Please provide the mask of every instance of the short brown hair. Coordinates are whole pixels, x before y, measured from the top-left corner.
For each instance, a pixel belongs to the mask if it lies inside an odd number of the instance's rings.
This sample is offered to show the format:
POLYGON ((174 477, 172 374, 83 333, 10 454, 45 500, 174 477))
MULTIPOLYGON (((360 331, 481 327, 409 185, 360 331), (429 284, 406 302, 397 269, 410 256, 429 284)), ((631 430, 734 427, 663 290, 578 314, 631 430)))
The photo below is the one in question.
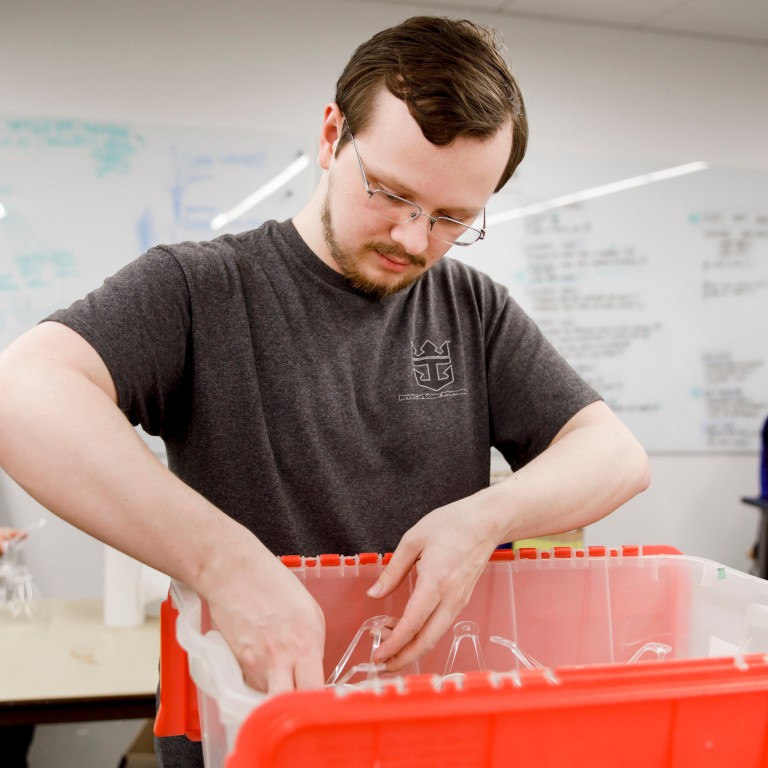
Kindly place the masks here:
MULTIPOLYGON (((362 132, 370 120, 375 100, 382 87, 404 102, 427 140, 438 146, 448 145, 460 136, 482 139, 489 139, 511 119, 513 127, 513 141, 509 160, 496 188, 497 192, 507 182, 525 155, 528 136, 527 116, 521 92, 502 51, 494 30, 467 20, 420 16, 379 32, 356 49, 337 82, 335 99, 353 132, 362 132)), ((349 139, 345 133, 339 142, 339 148, 349 139)))

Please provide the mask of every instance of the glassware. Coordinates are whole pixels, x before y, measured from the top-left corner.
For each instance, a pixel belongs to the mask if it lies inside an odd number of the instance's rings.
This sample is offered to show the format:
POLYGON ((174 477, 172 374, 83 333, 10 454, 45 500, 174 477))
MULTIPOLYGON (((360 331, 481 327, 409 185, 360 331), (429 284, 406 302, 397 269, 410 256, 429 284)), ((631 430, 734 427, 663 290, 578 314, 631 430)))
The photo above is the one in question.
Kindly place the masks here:
POLYGON ((2 550, 0 560, 0 608, 14 617, 30 618, 34 615, 36 603, 40 598, 39 590, 35 584, 31 570, 20 562, 20 552, 28 540, 28 534, 34 530, 41 528, 45 525, 46 519, 42 518, 20 531, 18 535, 5 541, 2 550))

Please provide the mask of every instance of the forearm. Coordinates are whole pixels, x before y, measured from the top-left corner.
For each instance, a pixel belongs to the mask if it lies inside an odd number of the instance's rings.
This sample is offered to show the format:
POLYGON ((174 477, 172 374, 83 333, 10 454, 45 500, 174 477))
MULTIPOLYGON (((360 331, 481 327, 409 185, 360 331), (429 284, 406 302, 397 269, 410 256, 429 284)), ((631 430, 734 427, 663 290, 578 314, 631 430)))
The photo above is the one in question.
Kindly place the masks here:
POLYGON ((100 356, 80 335, 57 323, 44 323, 26 334, 0 355, 0 464, 23 487, 52 512, 99 539, 189 585, 207 601, 213 625, 222 632, 241 665, 246 681, 256 689, 272 692, 320 686, 323 681, 324 618, 319 607, 297 579, 264 546, 258 538, 173 475, 144 444, 116 405, 117 397, 112 379, 100 356))
POLYGON ((545 452, 506 479, 480 492, 478 500, 487 512, 493 533, 500 541, 511 541, 566 531, 585 526, 607 515, 647 487, 650 478, 646 452, 625 426, 601 403, 595 403, 551 444, 545 452), (584 420, 588 412, 592 418, 584 420))
POLYGON ((477 493, 437 509, 424 517, 405 534, 369 595, 379 598, 390 594, 418 561, 418 573, 415 589, 398 624, 376 652, 375 660, 385 662, 391 670, 400 669, 434 646, 469 599, 474 586, 495 546, 501 543, 582 527, 604 516, 648 486, 649 474, 645 452, 628 430, 604 403, 593 403, 570 420, 541 455, 507 479, 477 493))
POLYGON ((101 385, 79 371, 50 358, 25 356, 10 349, 0 363, 0 464, 22 487, 48 509, 89 534, 204 592, 211 590, 205 578, 218 566, 217 553, 253 558, 261 553, 259 542, 200 495, 179 480, 149 450, 101 385))

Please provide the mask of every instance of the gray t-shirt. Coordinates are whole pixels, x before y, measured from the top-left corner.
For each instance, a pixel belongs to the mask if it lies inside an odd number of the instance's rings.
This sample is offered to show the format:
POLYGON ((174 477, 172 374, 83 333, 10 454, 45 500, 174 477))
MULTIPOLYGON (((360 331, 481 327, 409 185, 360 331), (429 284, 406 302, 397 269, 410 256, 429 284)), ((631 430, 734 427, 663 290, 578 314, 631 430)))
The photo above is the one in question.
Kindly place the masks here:
POLYGON ((291 222, 268 222, 259 229, 206 242, 156 247, 117 273, 91 294, 49 318, 73 328, 99 352, 115 382, 120 406, 130 421, 165 440, 171 470, 217 506, 247 526, 276 554, 354 553, 393 550, 404 532, 429 511, 489 485, 489 447, 496 446, 516 470, 541 452, 570 417, 598 397, 561 358, 505 290, 482 273, 445 257, 414 285, 384 300, 359 293, 308 249, 291 222))

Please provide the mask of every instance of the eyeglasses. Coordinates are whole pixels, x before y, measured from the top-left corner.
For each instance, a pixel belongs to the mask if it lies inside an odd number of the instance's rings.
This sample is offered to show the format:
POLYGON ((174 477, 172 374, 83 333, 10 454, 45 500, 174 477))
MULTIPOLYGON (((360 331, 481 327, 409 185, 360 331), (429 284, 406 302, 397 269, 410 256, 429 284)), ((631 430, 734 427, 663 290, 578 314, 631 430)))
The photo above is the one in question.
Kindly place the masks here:
POLYGON ((382 218, 391 222, 401 224, 411 222, 423 216, 429 220, 429 230, 438 240, 452 245, 467 246, 485 238, 486 214, 484 207, 482 228, 478 229, 455 219, 444 216, 433 216, 423 212, 423 208, 408 200, 379 188, 372 189, 367 178, 360 154, 353 134, 346 125, 349 132, 372 209, 382 218))

